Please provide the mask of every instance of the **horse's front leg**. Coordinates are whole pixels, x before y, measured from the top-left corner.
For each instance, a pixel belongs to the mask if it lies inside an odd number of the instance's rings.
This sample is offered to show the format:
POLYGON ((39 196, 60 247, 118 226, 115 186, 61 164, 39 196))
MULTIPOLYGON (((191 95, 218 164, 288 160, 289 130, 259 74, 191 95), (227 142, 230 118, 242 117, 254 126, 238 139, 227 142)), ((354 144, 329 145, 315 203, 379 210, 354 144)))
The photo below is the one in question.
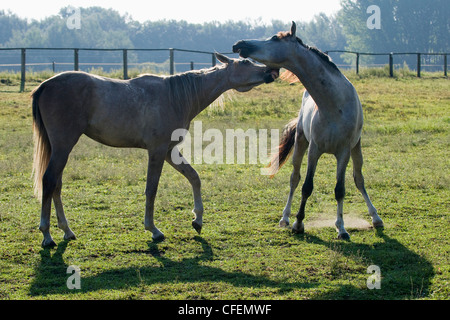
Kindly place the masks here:
POLYGON ((152 239, 155 241, 160 241, 164 240, 164 234, 155 226, 154 221, 154 203, 157 191, 158 185, 164 162, 165 157, 167 152, 167 146, 148 151, 149 155, 146 189, 145 193, 146 195, 146 200, 145 217, 144 221, 145 229, 152 232, 152 239))
POLYGON ((317 145, 311 141, 308 154, 308 162, 306 178, 302 187, 302 195, 300 208, 297 214, 296 219, 292 227, 292 231, 295 233, 304 233, 304 225, 303 221, 305 217, 305 208, 307 200, 312 193, 314 185, 313 181, 318 161, 322 153, 318 149, 317 145))
POLYGON ((346 168, 348 164, 350 156, 350 150, 343 150, 340 154, 336 156, 337 160, 337 181, 335 189, 335 198, 337 202, 337 217, 335 225, 338 230, 338 239, 349 240, 350 236, 344 227, 343 212, 343 203, 345 195, 345 178, 346 168))
POLYGON ((203 215, 203 206, 201 194, 201 181, 198 174, 195 170, 187 161, 179 151, 177 147, 175 147, 166 155, 166 160, 168 163, 185 177, 187 178, 191 185, 193 190, 194 204, 194 209, 191 211, 196 215, 192 223, 193 228, 200 234, 201 232, 203 221, 202 219, 203 215))

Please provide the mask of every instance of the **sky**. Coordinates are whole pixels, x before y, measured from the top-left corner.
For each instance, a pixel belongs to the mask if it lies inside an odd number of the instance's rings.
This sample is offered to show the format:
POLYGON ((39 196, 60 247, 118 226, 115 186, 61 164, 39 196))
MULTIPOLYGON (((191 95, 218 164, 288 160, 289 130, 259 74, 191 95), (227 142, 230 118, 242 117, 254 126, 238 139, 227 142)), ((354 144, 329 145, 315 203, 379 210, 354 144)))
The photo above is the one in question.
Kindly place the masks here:
POLYGON ((215 21, 224 22, 230 20, 269 23, 273 20, 304 22, 309 22, 317 14, 322 12, 329 15, 338 11, 340 7, 340 0, 280 0, 265 1, 233 0, 165 0, 161 1, 143 0, 39 0, 26 1, 18 0, 7 1, 3 0, 0 6, 0 10, 10 11, 22 18, 41 20, 46 17, 58 14, 61 8, 68 6, 86 8, 84 7, 99 6, 105 8, 111 8, 122 14, 128 13, 133 19, 142 22, 149 20, 153 21, 165 19, 170 20, 184 20, 191 23, 199 23, 215 21))

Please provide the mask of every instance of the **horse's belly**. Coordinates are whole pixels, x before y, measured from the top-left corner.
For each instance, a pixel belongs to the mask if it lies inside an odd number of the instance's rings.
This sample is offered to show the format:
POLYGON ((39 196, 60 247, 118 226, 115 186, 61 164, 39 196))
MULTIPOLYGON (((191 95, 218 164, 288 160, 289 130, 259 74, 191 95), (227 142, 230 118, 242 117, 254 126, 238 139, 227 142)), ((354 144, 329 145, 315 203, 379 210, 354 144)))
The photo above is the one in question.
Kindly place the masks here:
POLYGON ((116 147, 144 148, 145 148, 145 144, 143 142, 140 138, 140 134, 138 134, 132 130, 120 129, 114 126, 110 126, 109 128, 101 128, 90 126, 84 132, 85 135, 98 142, 109 146, 116 147))

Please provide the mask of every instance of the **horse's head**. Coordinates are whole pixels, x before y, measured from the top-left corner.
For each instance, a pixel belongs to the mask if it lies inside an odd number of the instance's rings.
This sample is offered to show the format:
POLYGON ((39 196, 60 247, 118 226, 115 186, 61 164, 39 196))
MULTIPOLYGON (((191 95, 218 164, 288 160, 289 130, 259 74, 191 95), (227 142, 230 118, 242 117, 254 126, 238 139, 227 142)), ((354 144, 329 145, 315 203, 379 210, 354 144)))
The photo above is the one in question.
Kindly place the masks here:
POLYGON ((225 67, 228 73, 228 80, 232 88, 238 91, 243 92, 248 91, 254 87, 264 83, 272 83, 279 75, 279 69, 272 69, 262 65, 257 64, 247 59, 233 59, 219 53, 215 53, 218 60, 226 65, 225 67))
POLYGON ((302 43, 300 39, 296 37, 296 25, 293 21, 290 32, 281 32, 265 40, 242 40, 237 42, 233 47, 233 52, 239 53, 241 57, 245 58, 249 57, 266 65, 272 68, 277 68, 286 67, 291 56, 295 56, 294 52, 302 43))

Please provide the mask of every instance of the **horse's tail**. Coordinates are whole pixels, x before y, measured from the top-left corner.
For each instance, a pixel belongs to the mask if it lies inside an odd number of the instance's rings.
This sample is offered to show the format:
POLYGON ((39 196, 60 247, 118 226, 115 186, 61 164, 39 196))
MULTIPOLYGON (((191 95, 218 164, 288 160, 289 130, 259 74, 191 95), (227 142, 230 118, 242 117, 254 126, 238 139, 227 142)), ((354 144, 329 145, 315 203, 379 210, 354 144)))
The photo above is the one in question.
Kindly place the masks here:
POLYGON ((292 72, 288 70, 286 70, 280 75, 279 79, 290 83, 291 84, 295 83, 300 82, 300 81, 296 75, 292 72))
POLYGON ((284 164, 288 159, 291 153, 292 148, 295 143, 296 129, 299 119, 298 117, 291 120, 284 128, 280 143, 278 147, 278 152, 274 153, 271 158, 271 161, 268 167, 269 167, 270 176, 273 177, 284 164))
POLYGON ((31 92, 32 101, 33 127, 34 152, 33 159, 34 192, 36 197, 40 198, 42 193, 42 179, 50 161, 51 147, 47 131, 41 117, 41 114, 39 106, 39 99, 44 89, 44 85, 42 84, 31 92))

